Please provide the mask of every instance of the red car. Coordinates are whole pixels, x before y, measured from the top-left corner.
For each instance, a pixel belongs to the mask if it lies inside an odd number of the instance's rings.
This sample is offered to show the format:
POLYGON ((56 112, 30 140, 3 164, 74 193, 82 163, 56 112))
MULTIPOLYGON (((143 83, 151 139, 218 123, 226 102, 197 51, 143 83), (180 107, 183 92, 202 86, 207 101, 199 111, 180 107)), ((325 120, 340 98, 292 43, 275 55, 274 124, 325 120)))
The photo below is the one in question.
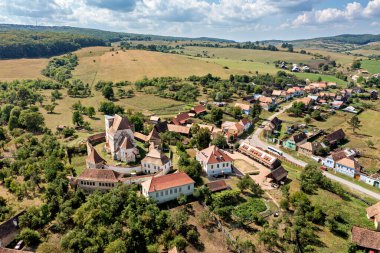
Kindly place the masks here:
POLYGON ((328 170, 327 167, 323 166, 321 166, 320 169, 324 171, 327 171, 328 170))

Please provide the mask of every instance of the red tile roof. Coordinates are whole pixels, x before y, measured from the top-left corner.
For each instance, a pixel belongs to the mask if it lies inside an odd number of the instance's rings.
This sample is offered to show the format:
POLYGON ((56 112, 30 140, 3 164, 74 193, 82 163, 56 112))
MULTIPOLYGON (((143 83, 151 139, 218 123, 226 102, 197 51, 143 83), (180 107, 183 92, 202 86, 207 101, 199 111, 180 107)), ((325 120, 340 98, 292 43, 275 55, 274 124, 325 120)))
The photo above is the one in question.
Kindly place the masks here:
POLYGON ((172 119, 173 124, 177 125, 181 125, 186 123, 190 118, 189 114, 187 113, 181 113, 179 114, 175 117, 172 119))
POLYGON ((380 250, 380 232, 375 231, 355 226, 353 226, 352 231, 352 242, 359 246, 367 249, 380 250))
POLYGON ((89 154, 86 159, 87 162, 92 162, 90 163, 96 164, 103 163, 103 164, 107 162, 98 154, 98 153, 91 145, 91 150, 89 154))
POLYGON ((232 162, 233 160, 230 156, 225 153, 225 152, 214 145, 207 148, 200 151, 199 150, 198 157, 202 159, 202 161, 206 164, 212 164, 226 162, 232 162))
POLYGON ((199 114, 205 112, 206 112, 206 108, 202 105, 198 105, 194 107, 193 106, 192 111, 193 111, 197 114, 199 114))
POLYGON ((176 132, 182 134, 188 135, 190 132, 190 128, 185 126, 176 125, 172 124, 169 124, 167 125, 168 131, 172 132, 176 132))
POLYGON ((97 180, 101 181, 118 182, 116 173, 112 170, 106 169, 85 169, 82 173, 78 178, 78 180, 97 180))
POLYGON ((116 114, 115 115, 113 121, 112 127, 110 127, 110 133, 113 134, 118 131, 120 130, 129 129, 131 128, 131 126, 127 118, 126 117, 122 117, 116 114))
POLYGON ((190 178, 187 174, 183 172, 179 172, 179 173, 168 174, 166 175, 154 177, 149 181, 146 183, 149 183, 149 191, 147 192, 153 192, 167 189, 195 183, 193 179, 190 178))
POLYGON ((213 181, 205 184, 205 186, 206 186, 211 190, 209 191, 214 192, 224 190, 229 188, 229 187, 224 180, 216 180, 218 181, 213 181))

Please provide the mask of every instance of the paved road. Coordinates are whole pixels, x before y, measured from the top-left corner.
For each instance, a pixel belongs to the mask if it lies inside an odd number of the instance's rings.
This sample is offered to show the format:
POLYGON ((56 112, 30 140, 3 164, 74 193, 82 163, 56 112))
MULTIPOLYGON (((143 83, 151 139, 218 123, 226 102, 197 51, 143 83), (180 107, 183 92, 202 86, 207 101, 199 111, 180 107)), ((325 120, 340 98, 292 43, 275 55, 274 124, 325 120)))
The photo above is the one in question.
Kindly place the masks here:
MULTIPOLYGON (((380 194, 377 193, 356 184, 347 180, 343 179, 328 172, 323 172, 324 175, 328 178, 335 181, 340 183, 352 189, 360 192, 378 200, 380 200, 380 194)), ((269 145, 265 142, 260 139, 260 136, 263 131, 263 128, 257 128, 255 132, 250 136, 246 139, 242 141, 261 148, 265 150, 269 145)), ((290 161, 304 167, 308 164, 284 152, 283 156, 290 161)), ((277 112, 267 119, 267 121, 271 121, 274 117, 278 116, 286 110, 292 106, 292 103, 284 107, 278 112, 277 112)))
MULTIPOLYGON (((265 142, 260 139, 260 135, 262 134, 263 130, 263 128, 257 128, 255 132, 249 137, 242 142, 246 142, 254 146, 256 146, 266 150, 269 145, 265 142)), ((304 167, 308 164, 286 153, 282 155, 288 160, 303 167, 304 167)), ((292 103, 288 105, 283 107, 279 112, 277 112, 268 118, 267 121, 269 121, 283 113, 284 111, 292 106, 292 103)), ((272 146, 277 146, 273 144, 272 146)))
POLYGON ((367 195, 377 200, 380 200, 380 194, 376 193, 361 186, 347 180, 343 179, 328 172, 323 172, 323 173, 326 177, 330 179, 338 182, 348 187, 358 191, 367 195))

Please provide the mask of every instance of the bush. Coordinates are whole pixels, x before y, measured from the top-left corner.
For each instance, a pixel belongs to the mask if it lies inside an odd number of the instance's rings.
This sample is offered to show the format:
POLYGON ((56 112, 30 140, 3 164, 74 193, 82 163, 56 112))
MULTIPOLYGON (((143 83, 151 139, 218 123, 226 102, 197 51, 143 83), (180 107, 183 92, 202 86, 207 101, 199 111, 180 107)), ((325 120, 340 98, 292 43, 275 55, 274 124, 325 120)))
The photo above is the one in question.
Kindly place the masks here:
POLYGON ((23 228, 21 232, 18 237, 19 240, 23 240, 24 241, 26 245, 30 246, 37 245, 40 241, 40 236, 39 232, 36 231, 29 228, 23 228))

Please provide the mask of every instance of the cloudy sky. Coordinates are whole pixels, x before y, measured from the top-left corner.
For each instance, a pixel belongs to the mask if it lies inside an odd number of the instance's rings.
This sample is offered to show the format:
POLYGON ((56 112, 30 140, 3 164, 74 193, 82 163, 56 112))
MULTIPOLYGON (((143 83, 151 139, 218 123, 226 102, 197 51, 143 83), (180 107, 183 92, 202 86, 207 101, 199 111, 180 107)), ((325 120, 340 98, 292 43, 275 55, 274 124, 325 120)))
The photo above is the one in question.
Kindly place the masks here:
POLYGON ((64 25, 117 31, 165 35, 195 37, 205 36, 231 39, 241 41, 251 41, 267 39, 293 39, 335 35, 345 33, 365 33, 380 34, 380 0, 359 0, 355 1, 337 0, 0 0, 0 23, 32 24, 47 25, 64 25))

